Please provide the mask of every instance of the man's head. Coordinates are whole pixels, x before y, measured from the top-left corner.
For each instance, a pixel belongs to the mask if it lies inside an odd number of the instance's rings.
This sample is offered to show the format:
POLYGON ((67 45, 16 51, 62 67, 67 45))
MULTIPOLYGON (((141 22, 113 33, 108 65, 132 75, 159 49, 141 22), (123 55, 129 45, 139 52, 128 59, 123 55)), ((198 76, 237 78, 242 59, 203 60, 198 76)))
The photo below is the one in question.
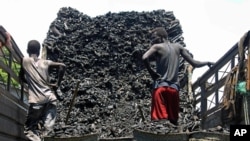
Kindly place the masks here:
POLYGON ((163 39, 167 39, 168 37, 167 30, 166 32, 165 28, 161 27, 157 27, 152 30, 151 31, 151 35, 152 33, 151 37, 152 43, 158 43, 163 42, 163 39))
POLYGON ((0 24, 0 49, 2 46, 6 46, 10 48, 12 47, 11 40, 11 36, 0 24))
POLYGON ((36 54, 38 57, 40 53, 40 43, 36 40, 30 40, 28 43, 27 52, 29 55, 34 54, 36 54))

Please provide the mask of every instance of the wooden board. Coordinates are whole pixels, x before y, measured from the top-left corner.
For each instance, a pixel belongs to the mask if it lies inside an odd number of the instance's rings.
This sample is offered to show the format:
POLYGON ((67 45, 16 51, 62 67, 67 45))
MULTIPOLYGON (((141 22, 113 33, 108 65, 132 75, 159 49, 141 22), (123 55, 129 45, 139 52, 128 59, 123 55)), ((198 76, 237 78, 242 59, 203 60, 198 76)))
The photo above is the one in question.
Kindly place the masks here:
MULTIPOLYGON (((6 135, 9 139, 13 138, 13 140, 11 141, 20 141, 25 138, 24 137, 23 128, 24 128, 23 125, 25 121, 26 116, 26 112, 25 108, 21 108, 22 106, 15 102, 15 101, 8 97, 9 95, 11 98, 11 94, 7 94, 2 91, 0 93, 0 126, 1 124, 0 132, 0 140, 2 141, 1 139, 2 138, 6 138, 6 135)), ((3 141, 7 141, 8 140, 3 140, 3 141)))

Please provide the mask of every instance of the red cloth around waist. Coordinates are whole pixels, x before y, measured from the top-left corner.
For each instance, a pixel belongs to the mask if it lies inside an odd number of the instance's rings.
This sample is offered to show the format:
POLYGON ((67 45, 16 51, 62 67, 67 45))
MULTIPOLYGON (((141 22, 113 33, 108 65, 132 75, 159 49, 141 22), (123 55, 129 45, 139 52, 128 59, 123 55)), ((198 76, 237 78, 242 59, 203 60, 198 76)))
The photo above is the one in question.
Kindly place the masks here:
POLYGON ((178 120, 179 106, 179 93, 176 89, 169 87, 165 86, 163 87, 159 87, 154 90, 152 94, 151 114, 151 120, 155 120, 166 119, 176 121, 178 120))

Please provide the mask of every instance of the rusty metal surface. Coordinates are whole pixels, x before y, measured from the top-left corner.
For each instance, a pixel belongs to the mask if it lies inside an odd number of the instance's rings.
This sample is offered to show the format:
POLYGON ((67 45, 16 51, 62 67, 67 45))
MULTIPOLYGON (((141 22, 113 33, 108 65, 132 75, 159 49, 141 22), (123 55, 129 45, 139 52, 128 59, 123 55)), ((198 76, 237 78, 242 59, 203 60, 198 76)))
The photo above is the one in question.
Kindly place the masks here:
POLYGON ((70 137, 60 138, 46 137, 45 136, 44 141, 98 141, 98 134, 87 134, 89 135, 85 135, 80 137, 70 137))
POLYGON ((230 139, 230 138, 229 134, 222 133, 206 132, 199 132, 201 131, 186 133, 178 133, 160 134, 156 134, 149 132, 147 132, 139 130, 134 130, 134 139, 137 141, 229 141, 230 139))
POLYGON ((188 141, 189 135, 190 134, 184 133, 177 133, 161 134, 155 134, 151 132, 148 132, 140 130, 135 129, 133 133, 134 137, 135 140, 138 141, 188 141))
POLYGON ((230 137, 229 134, 218 133, 202 132, 195 132, 191 134, 190 135, 189 141, 230 141, 230 137))
POLYGON ((97 141, 135 141, 133 137, 121 137, 117 138, 106 138, 100 139, 97 141))

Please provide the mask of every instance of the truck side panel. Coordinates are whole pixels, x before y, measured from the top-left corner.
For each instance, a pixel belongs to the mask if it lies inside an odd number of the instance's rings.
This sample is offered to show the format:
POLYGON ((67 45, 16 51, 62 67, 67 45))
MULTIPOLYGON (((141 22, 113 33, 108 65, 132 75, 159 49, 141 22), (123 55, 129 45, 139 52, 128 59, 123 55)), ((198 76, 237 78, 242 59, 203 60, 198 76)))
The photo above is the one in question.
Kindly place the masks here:
POLYGON ((0 94, 0 126, 1 124, 0 131, 0 140, 3 141, 19 141, 24 140, 23 126, 25 121, 26 114, 25 105, 22 105, 17 103, 13 100, 11 100, 15 97, 11 97, 14 95, 8 94, 6 95, 7 92, 5 91, 1 91, 0 94))

